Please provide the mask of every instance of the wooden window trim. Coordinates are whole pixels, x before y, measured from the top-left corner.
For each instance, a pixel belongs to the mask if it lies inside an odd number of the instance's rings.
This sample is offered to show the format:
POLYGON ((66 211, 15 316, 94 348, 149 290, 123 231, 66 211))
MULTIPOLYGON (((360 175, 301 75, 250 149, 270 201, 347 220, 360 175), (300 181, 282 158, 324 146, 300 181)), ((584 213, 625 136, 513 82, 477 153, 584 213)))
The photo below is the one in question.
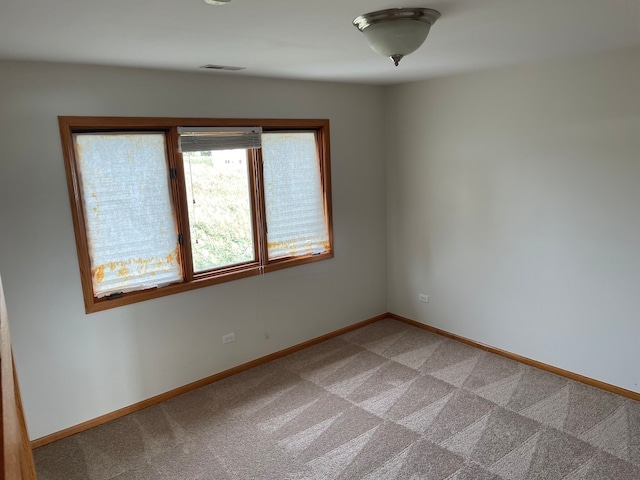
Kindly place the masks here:
POLYGON ((106 117, 60 116, 58 120, 73 222, 85 309, 86 313, 91 313, 248 277, 332 258, 334 254, 333 231, 332 223, 329 119, 228 119, 161 117, 106 117), (184 166, 178 151, 178 126, 221 127, 244 127, 253 125, 261 126, 265 132, 286 130, 315 131, 320 163, 320 170, 329 243, 329 250, 319 254, 312 254, 268 260, 266 233, 266 222, 260 150, 253 150, 248 161, 250 168, 249 176, 256 260, 208 272, 194 272, 191 257, 190 230, 188 226, 188 209, 185 192, 185 177, 184 166), (177 172, 177 178, 171 187, 171 195, 179 230, 185 240, 180 252, 184 278, 182 283, 126 293, 111 299, 94 297, 87 234, 73 140, 73 133, 109 131, 160 131, 165 134, 167 150, 168 166, 177 172))

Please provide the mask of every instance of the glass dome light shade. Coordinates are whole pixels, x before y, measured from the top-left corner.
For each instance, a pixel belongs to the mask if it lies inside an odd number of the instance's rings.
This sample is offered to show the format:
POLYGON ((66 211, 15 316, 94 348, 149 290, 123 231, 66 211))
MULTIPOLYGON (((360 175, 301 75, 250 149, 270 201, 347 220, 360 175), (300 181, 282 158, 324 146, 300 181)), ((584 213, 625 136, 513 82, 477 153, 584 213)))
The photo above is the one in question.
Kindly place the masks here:
POLYGON ((395 55, 407 55, 415 51, 423 44, 426 39, 430 29, 430 25, 424 22, 408 19, 398 19, 392 22, 376 23, 371 25, 362 31, 369 45, 375 52, 388 57, 395 55))
POLYGON ((433 24, 441 15, 438 11, 425 8, 394 8, 373 12, 362 15, 353 20, 353 24, 364 34, 372 50, 382 55, 390 57, 397 66, 399 61, 405 56, 417 50, 424 42, 433 24))

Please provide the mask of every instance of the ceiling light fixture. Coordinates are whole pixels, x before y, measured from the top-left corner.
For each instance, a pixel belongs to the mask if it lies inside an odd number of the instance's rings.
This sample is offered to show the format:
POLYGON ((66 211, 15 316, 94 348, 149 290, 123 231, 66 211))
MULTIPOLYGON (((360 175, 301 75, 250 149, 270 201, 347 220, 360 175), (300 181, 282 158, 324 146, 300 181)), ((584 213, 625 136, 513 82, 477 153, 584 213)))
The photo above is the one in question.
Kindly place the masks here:
POLYGON ((372 50, 382 55, 390 57, 397 67, 402 58, 418 49, 424 42, 432 25, 442 15, 437 10, 424 8, 394 8, 369 13, 359 16, 352 23, 364 34, 372 50))
POLYGON ((230 3, 231 0, 204 0, 204 2, 210 5, 224 5, 230 3))

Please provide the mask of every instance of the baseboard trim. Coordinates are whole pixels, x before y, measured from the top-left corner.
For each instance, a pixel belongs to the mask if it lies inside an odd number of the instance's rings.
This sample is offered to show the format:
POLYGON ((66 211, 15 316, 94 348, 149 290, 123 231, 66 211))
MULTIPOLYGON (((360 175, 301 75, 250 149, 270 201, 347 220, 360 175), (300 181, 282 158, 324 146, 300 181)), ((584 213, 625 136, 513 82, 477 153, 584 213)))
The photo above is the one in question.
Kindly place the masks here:
POLYGON ((422 329, 460 342, 515 361, 582 383, 606 391, 635 400, 640 402, 640 393, 629 390, 569 371, 513 353, 478 342, 414 320, 392 313, 388 313, 388 317, 422 329))
POLYGON ((87 430, 133 413, 225 378, 307 348, 343 334, 390 317, 388 313, 384 313, 354 324, 273 353, 248 362, 224 371, 177 388, 96 418, 31 441, 32 450, 87 430))
POLYGON ((248 362, 197 381, 188 384, 82 423, 31 441, 32 450, 117 419, 138 411, 244 371, 261 365, 320 343, 343 334, 387 318, 391 318, 430 332, 536 368, 606 391, 635 400, 640 402, 640 393, 629 390, 588 377, 475 341, 471 339, 389 312, 387 312, 354 324, 248 362))

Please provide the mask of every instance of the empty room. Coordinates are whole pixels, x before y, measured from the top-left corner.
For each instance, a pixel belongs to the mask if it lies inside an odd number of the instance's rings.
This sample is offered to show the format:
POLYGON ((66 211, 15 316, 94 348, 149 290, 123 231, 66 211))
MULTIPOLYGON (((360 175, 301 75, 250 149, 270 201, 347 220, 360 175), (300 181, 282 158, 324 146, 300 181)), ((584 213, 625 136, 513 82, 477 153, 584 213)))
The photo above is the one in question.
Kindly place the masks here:
POLYGON ((55 480, 273 479, 640 480, 640 0, 454 0, 310 2, 242 0, 31 2, 0 0, 0 254, 3 478, 55 480))

